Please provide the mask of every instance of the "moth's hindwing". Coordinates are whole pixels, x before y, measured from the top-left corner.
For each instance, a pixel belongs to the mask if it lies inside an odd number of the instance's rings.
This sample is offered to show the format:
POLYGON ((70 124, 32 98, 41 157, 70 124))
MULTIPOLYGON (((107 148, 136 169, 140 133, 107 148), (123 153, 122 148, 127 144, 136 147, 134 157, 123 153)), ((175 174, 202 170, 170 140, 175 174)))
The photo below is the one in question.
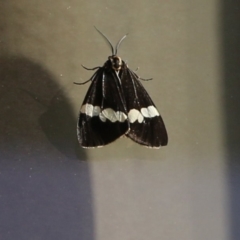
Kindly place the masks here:
POLYGON ((82 105, 80 112, 78 123, 78 139, 81 145, 86 148, 100 147, 110 143, 128 132, 129 128, 129 124, 127 116, 127 112, 124 100, 122 94, 122 90, 121 85, 116 74, 114 70, 101 67, 92 77, 92 82, 87 93, 82 105))
POLYGON ((142 145, 153 148, 158 148, 167 145, 168 139, 167 132, 163 121, 159 113, 150 97, 142 85, 137 74, 130 70, 123 61, 123 64, 120 76, 121 80, 127 109, 128 113, 128 119, 130 126, 130 131, 125 135, 130 138, 136 142, 142 145))

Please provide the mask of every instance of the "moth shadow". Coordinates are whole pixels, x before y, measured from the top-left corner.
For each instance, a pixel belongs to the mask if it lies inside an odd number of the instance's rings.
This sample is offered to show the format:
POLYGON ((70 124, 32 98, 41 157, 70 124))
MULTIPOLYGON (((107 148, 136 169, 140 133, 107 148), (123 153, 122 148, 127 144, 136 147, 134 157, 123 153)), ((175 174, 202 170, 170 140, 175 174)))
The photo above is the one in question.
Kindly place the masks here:
POLYGON ((54 239, 81 239, 91 240, 95 239, 94 232, 94 223, 91 184, 89 168, 89 163, 80 160, 87 159, 83 150, 76 156, 76 121, 69 101, 64 92, 60 90, 56 80, 48 71, 38 63, 20 56, 0 56, 0 167, 0 193, 5 197, 0 197, 0 231, 1 239, 43 239, 47 240, 54 239))
POLYGON ((47 110, 40 116, 39 121, 41 127, 50 142, 61 152, 66 156, 71 159, 76 157, 82 161, 85 161, 86 159, 84 152, 80 147, 77 138, 77 126, 76 128, 77 119, 74 118, 72 113, 70 109, 69 103, 62 91, 58 91, 55 95, 51 100, 49 106, 47 106, 47 110))
MULTIPOLYGON (((15 56, 2 56, 0 60, 1 69, 0 67, 1 80, 0 99, 4 99, 2 103, 6 106, 11 102, 16 107, 9 118, 14 119, 14 114, 23 116, 25 110, 27 118, 22 119, 19 128, 17 118, 15 124, 13 124, 11 131, 14 131, 16 136, 21 127, 28 124, 29 131, 35 132, 36 137, 35 141, 43 133, 54 147, 68 158, 71 159, 76 159, 85 160, 86 158, 84 150, 79 147, 76 134, 76 121, 69 100, 63 90, 59 89, 59 87, 53 76, 49 72, 49 71, 40 65, 23 57, 15 56), (19 104, 23 104, 25 102, 25 106, 18 107, 19 104), (42 133, 40 134, 40 128, 42 133)), ((6 118, 3 121, 7 122, 6 118)))

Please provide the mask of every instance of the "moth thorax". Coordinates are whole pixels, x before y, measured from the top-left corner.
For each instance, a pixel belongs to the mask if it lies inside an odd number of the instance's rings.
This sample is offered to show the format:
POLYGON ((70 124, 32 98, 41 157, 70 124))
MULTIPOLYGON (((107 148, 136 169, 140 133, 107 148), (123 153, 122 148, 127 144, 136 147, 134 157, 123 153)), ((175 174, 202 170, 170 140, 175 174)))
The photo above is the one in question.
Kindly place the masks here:
POLYGON ((120 70, 122 65, 122 61, 121 58, 115 55, 111 56, 109 58, 110 62, 111 60, 111 64, 112 68, 116 71, 119 71, 120 70))

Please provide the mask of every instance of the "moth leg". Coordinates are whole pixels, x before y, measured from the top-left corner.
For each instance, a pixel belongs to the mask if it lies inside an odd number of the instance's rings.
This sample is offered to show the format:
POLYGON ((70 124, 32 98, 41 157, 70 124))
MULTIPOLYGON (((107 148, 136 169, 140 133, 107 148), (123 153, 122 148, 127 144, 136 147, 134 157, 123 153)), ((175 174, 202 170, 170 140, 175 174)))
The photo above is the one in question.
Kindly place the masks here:
MULTIPOLYGON (((145 81, 154 80, 152 78, 146 79, 139 77, 137 77, 141 80, 145 81)), ((139 69, 139 67, 138 67, 132 72, 136 73, 139 69)))
MULTIPOLYGON (((84 82, 80 83, 74 82, 74 84, 79 85, 83 85, 91 81, 93 81, 97 74, 97 72, 95 72, 93 76, 88 80, 84 82)), ((84 68, 85 68, 85 67, 84 66, 84 68)), ((97 68, 98 68, 98 67, 97 66, 97 68)))
POLYGON ((86 81, 81 83, 73 82, 74 84, 79 85, 83 85, 90 81, 92 81, 92 78, 86 81))
POLYGON ((151 78, 147 79, 139 77, 136 73, 136 71, 140 68, 138 67, 135 71, 131 71, 134 76, 138 79, 142 80, 143 81, 149 81, 153 79, 151 78))
POLYGON ((95 70, 101 68, 101 67, 88 68, 83 65, 81 65, 84 69, 89 70, 95 70))

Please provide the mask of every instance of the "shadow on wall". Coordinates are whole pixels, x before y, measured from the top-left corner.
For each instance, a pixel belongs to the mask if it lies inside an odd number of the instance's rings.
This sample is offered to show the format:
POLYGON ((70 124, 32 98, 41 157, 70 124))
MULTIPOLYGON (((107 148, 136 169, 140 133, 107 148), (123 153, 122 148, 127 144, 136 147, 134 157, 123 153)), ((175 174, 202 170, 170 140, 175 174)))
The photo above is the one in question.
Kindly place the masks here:
MULTIPOLYGON (((47 71, 37 64, 22 58, 10 57, 0 59, 1 82, 0 97, 2 100, 2 109, 9 119, 5 117, 1 120, 1 124, 5 124, 13 121, 15 118, 16 122, 11 128, 12 132, 14 128, 14 138, 21 128, 25 126, 30 132, 31 125, 34 126, 31 131, 40 131, 36 127, 41 127, 43 132, 51 143, 68 158, 75 158, 77 153, 81 161, 85 159, 82 149, 79 149, 76 134, 76 120, 73 115, 67 98, 56 83, 51 75, 47 71), (25 121, 18 121, 15 116, 20 114, 19 118, 25 121), (26 115, 26 119, 22 119, 25 111, 26 115)), ((33 141, 38 141, 38 136, 31 140, 33 141)))
POLYGON ((80 239, 93 240, 93 220, 90 183, 89 170, 85 154, 78 146, 76 134, 76 121, 67 98, 59 88, 58 84, 48 71, 39 65, 23 57, 3 56, 0 60, 0 164, 0 235, 2 239, 65 239, 80 239))
POLYGON ((225 135, 227 151, 227 159, 226 161, 228 169, 228 175, 230 210, 230 229, 231 237, 228 239, 236 240, 240 239, 240 230, 239 226, 240 220, 240 168, 240 99, 240 13, 239 15, 240 7, 240 1, 230 1, 224 0, 222 3, 222 27, 223 49, 223 79, 224 99, 225 103, 224 107, 225 129, 225 135))

